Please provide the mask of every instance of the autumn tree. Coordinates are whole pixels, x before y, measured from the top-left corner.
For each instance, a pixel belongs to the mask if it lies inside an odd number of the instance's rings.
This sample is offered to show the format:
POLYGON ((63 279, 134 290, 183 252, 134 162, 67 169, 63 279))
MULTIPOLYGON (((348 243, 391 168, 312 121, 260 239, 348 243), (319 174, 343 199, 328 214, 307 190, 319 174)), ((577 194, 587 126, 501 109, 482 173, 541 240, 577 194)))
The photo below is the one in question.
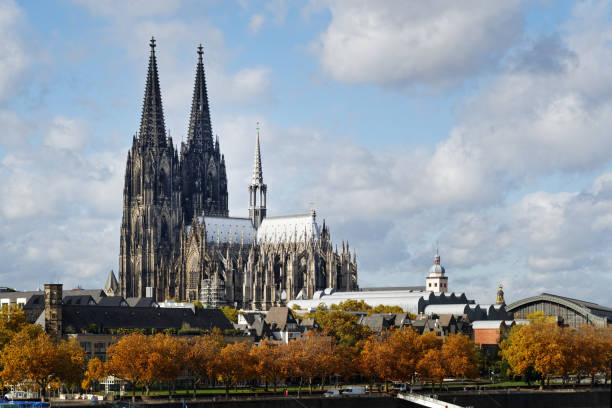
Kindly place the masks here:
POLYGON ((364 377, 368 378, 370 394, 372 393, 373 384, 377 374, 376 364, 378 363, 379 357, 379 352, 378 350, 380 346, 381 340, 380 336, 372 335, 360 343, 361 347, 361 351, 359 355, 359 364, 358 362, 359 371, 364 377))
POLYGON ((20 331, 26 326, 26 315, 21 306, 16 304, 8 304, 10 305, 5 305, 0 308, 0 350, 20 331))
POLYGON ((33 382, 39 387, 41 394, 41 400, 44 401, 47 387, 49 383, 57 379, 58 375, 58 363, 59 357, 58 348, 49 335, 46 334, 40 326, 28 325, 16 334, 3 349, 1 354, 1 358, 4 365, 1 375, 4 383, 14 385, 29 381, 33 382))
POLYGON ((172 390, 171 385, 184 369, 184 365, 186 348, 185 342, 181 339, 167 334, 157 334, 147 339, 149 342, 149 365, 153 371, 152 375, 155 381, 163 381, 168 383, 168 397, 170 398, 172 390))
POLYGON ((337 304, 332 304, 330 309, 334 310, 354 312, 366 312, 373 308, 363 300, 348 299, 344 301, 337 304))
POLYGON ((440 351, 432 348, 427 350, 417 364, 417 369, 422 379, 431 381, 432 392, 436 383, 440 384, 440 390, 441 388, 443 379, 447 376, 447 370, 440 356, 440 351))
POLYGON ((225 385, 226 395, 229 399, 229 390, 232 385, 237 385, 241 381, 248 379, 252 377, 254 364, 250 351, 250 344, 246 342, 238 342, 240 343, 228 344, 221 351, 219 357, 216 362, 215 369, 218 376, 225 385))
MULTIPOLYGON (((336 338, 337 342, 354 345, 361 340, 366 338, 371 334, 371 330, 365 325, 359 324, 357 315, 339 310, 333 310, 329 311, 324 304, 320 304, 314 312, 307 314, 307 317, 314 318, 324 332, 336 338)), ((341 303, 343 306, 346 302, 341 303)))
POLYGON ((478 375, 476 347, 473 341, 467 336, 460 334, 450 334, 446 339, 441 348, 440 353, 440 359, 445 367, 446 375, 452 377, 461 377, 474 378, 478 375))
POLYGON ((191 373, 193 384, 193 397, 196 398, 196 387, 204 381, 209 380, 213 380, 216 376, 216 361, 226 343, 220 329, 214 328, 211 334, 196 337, 193 342, 189 343, 185 354, 185 367, 191 373))
POLYGON ((290 363, 295 376, 299 377, 298 396, 301 391, 301 387, 305 379, 308 383, 309 387, 309 393, 312 393, 313 380, 317 377, 323 377, 333 371, 331 365, 333 361, 333 346, 335 341, 332 337, 316 332, 311 332, 289 343, 288 355, 290 356, 290 363))
POLYGON ((132 333, 122 337, 114 344, 109 347, 107 351, 107 361, 105 365, 105 370, 110 374, 127 381, 132 385, 132 400, 135 401, 135 391, 137 387, 144 386, 148 395, 150 387, 155 380, 154 371, 150 364, 149 355, 150 349, 150 345, 145 335, 138 333, 132 333))
POLYGON ((554 373, 559 372, 561 367, 560 358, 561 352, 558 339, 561 329, 554 323, 550 323, 546 317, 539 316, 533 319, 529 325, 524 325, 516 326, 511 329, 510 334, 501 344, 501 354, 508 362, 513 372, 522 375, 527 374, 528 370, 532 368, 541 374, 540 387, 543 388, 548 377, 554 373))
POLYGON ((597 372, 607 371, 609 362, 606 347, 607 340, 604 329, 596 328, 591 325, 583 325, 580 330, 574 332, 575 346, 575 352, 572 354, 576 361, 576 366, 581 374, 585 374, 591 378, 591 384, 593 385, 597 372))
POLYGON ((82 381, 87 364, 85 352, 76 339, 74 338, 67 341, 63 339, 57 346, 57 364, 56 371, 57 379, 64 384, 71 390, 76 386, 78 386, 82 381))
POLYGON ((251 353, 255 367, 255 371, 258 377, 264 380, 266 384, 272 384, 274 393, 277 391, 277 386, 285 377, 287 371, 286 368, 287 359, 285 357, 288 352, 288 346, 284 343, 273 343, 266 339, 257 346, 251 348, 251 353))
POLYGON ((392 330, 385 340, 387 351, 392 357, 388 363, 390 363, 392 375, 390 379, 405 382, 412 381, 421 354, 424 348, 420 336, 416 330, 412 328, 404 328, 400 329, 392 330))
POLYGON ((343 377, 347 382, 353 376, 360 371, 358 347, 347 344, 339 344, 334 347, 331 365, 331 373, 340 377, 343 377))
POLYGON ((86 390, 90 390, 96 382, 99 382, 105 375, 104 370, 104 366, 99 358, 95 357, 95 358, 89 360, 81 385, 82 388, 86 390))

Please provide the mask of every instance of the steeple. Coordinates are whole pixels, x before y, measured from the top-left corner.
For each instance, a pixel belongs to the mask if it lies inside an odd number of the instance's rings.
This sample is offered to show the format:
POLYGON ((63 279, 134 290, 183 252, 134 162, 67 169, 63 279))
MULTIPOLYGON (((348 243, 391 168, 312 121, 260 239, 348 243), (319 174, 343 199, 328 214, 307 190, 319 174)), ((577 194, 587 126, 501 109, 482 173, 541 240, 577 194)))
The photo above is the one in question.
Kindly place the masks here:
POLYGON ((502 284, 499 284, 497 295, 496 304, 499 305, 505 304, 505 302, 503 288, 502 284))
POLYGON ((203 48, 201 43, 198 48, 198 63, 196 69, 196 73, 188 134, 188 143, 192 143, 201 151, 207 150, 211 151, 213 147, 212 129, 211 124, 209 106, 203 62, 203 48))
POLYGON ((257 126, 256 144, 254 158, 254 165, 252 179, 252 184, 263 184, 263 175, 261 161, 260 143, 259 134, 259 122, 257 126))
POLYGON ((266 215, 267 187, 263 182, 263 175, 261 162, 261 158, 259 134, 259 121, 256 128, 256 144, 254 158, 254 165, 251 185, 249 185, 249 214, 255 228, 258 228, 266 215))
POLYGON ((150 44, 151 49, 143 105, 140 130, 140 139, 142 144, 152 147, 165 147, 167 144, 161 96, 155 52, 155 39, 152 37, 150 44))

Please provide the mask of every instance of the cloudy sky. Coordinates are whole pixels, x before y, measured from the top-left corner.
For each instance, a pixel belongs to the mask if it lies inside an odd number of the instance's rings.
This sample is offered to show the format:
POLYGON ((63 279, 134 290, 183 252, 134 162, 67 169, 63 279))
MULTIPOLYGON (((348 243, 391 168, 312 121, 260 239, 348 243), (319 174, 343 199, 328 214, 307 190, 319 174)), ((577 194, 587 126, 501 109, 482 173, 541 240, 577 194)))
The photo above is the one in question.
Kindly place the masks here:
POLYGON ((139 125, 150 37, 156 36, 158 63, 167 126, 176 144, 186 135, 198 43, 203 43, 214 131, 219 136, 228 166, 231 215, 246 216, 256 121, 261 123, 262 154, 270 215, 305 213, 313 202, 320 217, 328 220, 334 242, 348 241, 358 254, 360 286, 422 285, 438 245, 452 291, 462 291, 482 302, 493 301, 498 283, 502 283, 509 301, 545 292, 586 299, 612 306, 612 255, 612 4, 607 1, 388 1, 190 1, 172 0, 20 2, 2 0, 0 10, 0 284, 26 290, 51 281, 64 282, 67 287, 101 287, 110 269, 117 269, 122 186, 127 150, 139 125))

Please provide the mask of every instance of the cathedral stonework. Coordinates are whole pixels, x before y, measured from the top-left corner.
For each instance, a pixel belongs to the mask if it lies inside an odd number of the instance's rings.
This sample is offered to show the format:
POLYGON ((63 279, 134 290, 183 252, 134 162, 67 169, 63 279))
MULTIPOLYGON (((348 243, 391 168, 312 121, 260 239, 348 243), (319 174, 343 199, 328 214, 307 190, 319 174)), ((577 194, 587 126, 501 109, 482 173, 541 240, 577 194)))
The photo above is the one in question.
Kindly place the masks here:
POLYGON ((320 228, 314 209, 309 214, 280 217, 267 217, 266 210, 267 187, 264 183, 258 129, 256 137, 253 176, 249 187, 249 218, 229 217, 226 167, 217 136, 214 141, 204 72, 202 47, 198 47, 198 59, 187 141, 182 143, 179 154, 165 128, 155 51, 155 42, 152 38, 140 129, 128 152, 124 187, 119 264, 119 293, 125 297, 152 297, 157 300, 172 299, 184 301, 199 301, 210 308, 225 305, 250 309, 268 309, 298 298, 312 298, 315 292, 330 288, 346 291, 357 290, 357 268, 355 252, 351 255, 348 245, 343 243, 341 252, 332 248, 328 227, 324 223, 320 228))

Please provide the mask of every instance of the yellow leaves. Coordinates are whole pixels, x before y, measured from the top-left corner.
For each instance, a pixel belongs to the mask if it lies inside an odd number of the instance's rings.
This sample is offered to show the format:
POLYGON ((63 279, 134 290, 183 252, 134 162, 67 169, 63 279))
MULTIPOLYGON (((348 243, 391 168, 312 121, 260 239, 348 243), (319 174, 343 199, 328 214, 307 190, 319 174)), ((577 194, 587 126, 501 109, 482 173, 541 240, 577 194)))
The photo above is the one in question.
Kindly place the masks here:
POLYGON ((412 327, 399 330, 394 330, 383 336, 372 336, 362 343, 362 349, 360 357, 361 373, 369 377, 375 376, 385 381, 394 380, 405 382, 411 380, 416 370, 420 372, 424 378, 436 381, 447 376, 470 377, 477 376, 475 344, 467 337, 459 334, 447 336, 447 343, 442 344, 442 340, 433 331, 420 336, 412 327))
POLYGON ((79 383, 82 377, 85 366, 85 356, 84 352, 75 340, 63 341, 57 344, 38 326, 30 325, 25 325, 2 350, 2 359, 4 366, 1 376, 4 383, 13 385, 28 381, 36 383, 44 391, 50 382, 61 382, 71 385, 79 383))
POLYGON ((246 342, 238 342, 240 343, 228 344, 222 349, 216 362, 215 369, 219 376, 226 383, 226 387, 230 384, 234 384, 241 380, 245 380, 252 377, 254 364, 253 365, 254 360, 250 353, 250 344, 246 342))
POLYGON ((612 356, 612 345, 607 334, 609 329, 600 329, 589 325, 577 330, 567 327, 560 327, 541 314, 534 314, 529 316, 531 324, 524 326, 516 326, 510 331, 510 335, 501 343, 501 354, 508 361, 512 371, 518 374, 525 374, 530 367, 541 373, 544 378, 552 374, 559 374, 564 376, 572 372, 579 372, 591 375, 606 368, 612 356))
POLYGON ((187 346, 186 356, 185 360, 186 368, 199 380, 207 378, 215 378, 215 362, 221 350, 226 344, 221 332, 217 329, 210 334, 196 337, 194 341, 187 346))
POLYGON ((99 381, 105 375, 104 371, 104 367, 101 361, 97 357, 89 360, 87 367, 81 386, 82 388, 87 390, 90 389, 94 381, 99 381))

